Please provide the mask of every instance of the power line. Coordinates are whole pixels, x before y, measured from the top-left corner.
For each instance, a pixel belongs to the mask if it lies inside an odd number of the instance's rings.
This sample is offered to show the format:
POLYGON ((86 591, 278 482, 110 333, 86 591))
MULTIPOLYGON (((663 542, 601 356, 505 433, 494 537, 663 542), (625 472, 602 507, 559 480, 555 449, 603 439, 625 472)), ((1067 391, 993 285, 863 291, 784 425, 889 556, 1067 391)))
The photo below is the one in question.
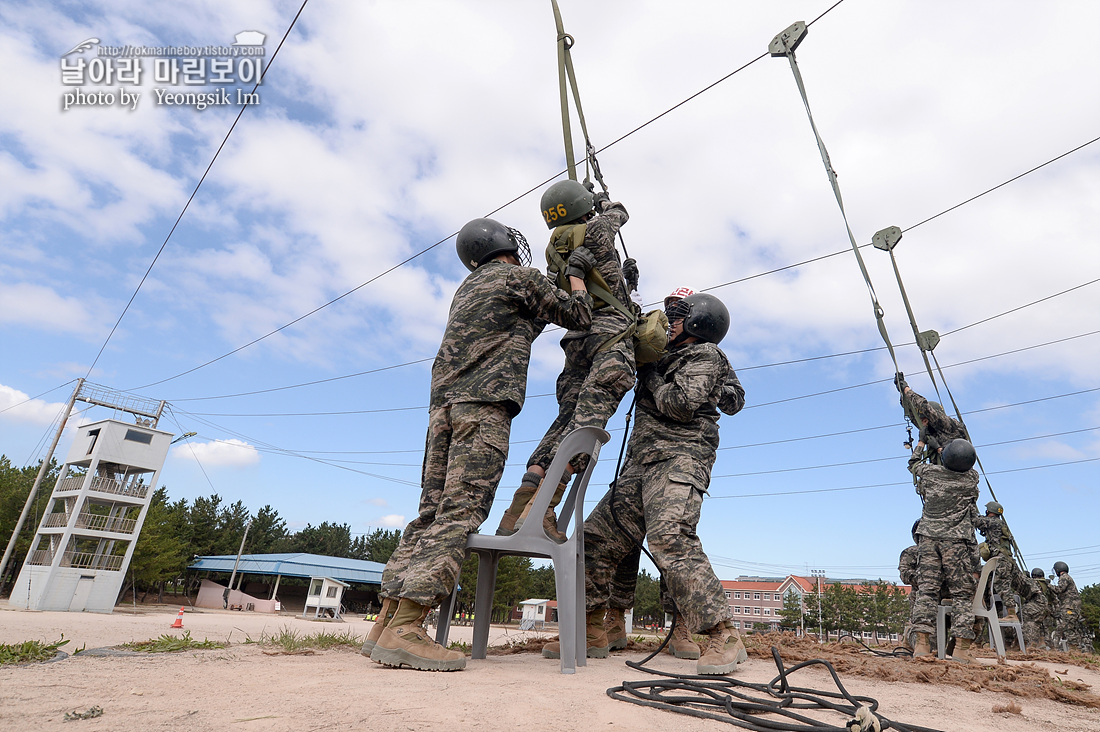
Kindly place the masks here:
MULTIPOLYGON (((119 316, 89 368, 85 378, 89 378, 95 366, 139 292, 181 221, 229 139, 247 108, 251 105, 251 101, 245 101, 240 110, 192 192, 157 252, 119 316)), ((252 90, 248 100, 254 99, 256 91, 306 6, 309 0, 304 0, 283 36, 252 90)))
POLYGON ((10 410, 11 410, 40 398, 50 393, 73 383, 77 379, 71 379, 71 380, 60 385, 47 390, 37 395, 23 400, 0 410, 0 415, 10 410))

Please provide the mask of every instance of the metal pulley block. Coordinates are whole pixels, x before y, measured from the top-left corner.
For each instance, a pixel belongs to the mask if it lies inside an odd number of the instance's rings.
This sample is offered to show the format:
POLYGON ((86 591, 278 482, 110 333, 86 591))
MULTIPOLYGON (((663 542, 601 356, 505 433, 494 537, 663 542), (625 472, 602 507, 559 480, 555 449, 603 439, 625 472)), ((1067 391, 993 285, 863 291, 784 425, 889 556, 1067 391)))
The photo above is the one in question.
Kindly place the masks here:
POLYGON ((891 251, 902 238, 902 232, 900 228, 896 226, 891 226, 877 232, 872 239, 872 243, 875 248, 885 251, 891 251))
POLYGON ((936 330, 929 330, 918 333, 917 338, 917 346, 923 351, 933 351, 940 341, 940 336, 936 330))
POLYGON ((773 38, 769 45, 768 49, 771 56, 785 56, 793 52, 804 38, 808 30, 804 21, 797 21, 782 32, 773 38))

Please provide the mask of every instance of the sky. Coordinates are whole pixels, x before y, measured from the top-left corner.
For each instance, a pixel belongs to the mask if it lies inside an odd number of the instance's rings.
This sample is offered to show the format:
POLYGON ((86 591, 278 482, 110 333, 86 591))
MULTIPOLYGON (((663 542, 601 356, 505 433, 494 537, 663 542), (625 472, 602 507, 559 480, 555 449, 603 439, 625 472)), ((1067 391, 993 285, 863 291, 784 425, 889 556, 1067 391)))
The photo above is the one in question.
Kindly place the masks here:
MULTIPOLYGON (((525 233, 537 255, 549 235, 537 209, 540 192, 565 169, 553 19, 549 1, 307 3, 287 2, 10 2, 0 5, 0 341, 0 451, 18 466, 40 461, 77 379, 169 403, 159 427, 187 438, 172 447, 160 479, 173 499, 211 495, 277 509, 291 530, 326 521, 350 524, 353 533, 401 527, 416 514, 430 372, 451 297, 467 272, 454 254, 454 234, 467 220, 488 214, 525 233), (193 86, 170 78, 163 46, 230 47, 244 30, 264 33, 263 81, 243 115, 236 94, 251 83, 213 84, 214 59, 249 70, 219 48, 193 86), (139 83, 93 77, 98 53, 125 45, 150 47, 139 83), (230 102, 199 109, 176 94, 219 92, 230 102)), ((723 345, 747 392, 744 412, 721 420, 721 443, 698 532, 720 578, 824 571, 829 577, 897 580, 897 558, 922 507, 906 470, 905 427, 886 350, 788 60, 765 56, 770 39, 796 21, 813 22, 796 53, 813 116, 839 178, 847 218, 858 245, 890 225, 905 231, 893 254, 919 328, 943 335, 934 353, 988 471, 979 505, 996 495, 1030 567, 1066 560, 1080 587, 1100 581, 1100 141, 1099 48, 1072 31, 1100 23, 1095 2, 798 1, 668 2, 560 0, 589 132, 611 195, 631 211, 623 241, 641 269, 641 300, 652 305, 678 285, 708 290, 728 305, 733 323, 723 345)), ((554 380, 563 362, 558 329, 547 329, 534 346, 525 410, 513 421, 510 459, 485 531, 494 528, 554 412, 554 380)), ((898 362, 914 389, 934 399, 887 252, 861 248, 898 362)), ((590 506, 606 490, 624 432, 625 403, 608 425, 612 435, 589 488, 590 506)), ((73 424, 112 416, 97 407, 74 417, 57 453, 63 460, 73 424)))

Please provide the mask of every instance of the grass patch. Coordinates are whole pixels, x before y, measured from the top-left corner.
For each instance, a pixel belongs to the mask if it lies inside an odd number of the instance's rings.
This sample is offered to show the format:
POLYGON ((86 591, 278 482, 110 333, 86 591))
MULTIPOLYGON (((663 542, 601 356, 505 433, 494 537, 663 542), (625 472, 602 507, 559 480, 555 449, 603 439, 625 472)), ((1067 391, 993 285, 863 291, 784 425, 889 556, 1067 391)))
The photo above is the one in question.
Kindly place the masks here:
POLYGON ((170 653, 191 650, 204 650, 221 649, 228 646, 227 642, 209 640, 197 641, 190 636, 190 631, 186 631, 182 636, 174 636, 165 634, 156 639, 126 643, 118 647, 130 650, 151 653, 170 653))
POLYGON ((448 644, 447 648, 450 650, 455 650, 467 655, 471 654, 471 645, 463 641, 453 641, 448 644))
POLYGON ((68 643, 63 637, 54 643, 46 643, 39 641, 27 641, 16 644, 0 644, 0 665, 48 661, 54 658, 59 652, 60 647, 68 643))
POLYGON ((64 716, 64 721, 71 721, 95 718, 103 715, 104 711, 100 706, 94 706, 83 712, 79 712, 75 711, 71 712, 66 712, 64 716))
POLYGON ((314 634, 304 634, 285 626, 273 635, 262 634, 256 641, 248 637, 244 643, 273 646, 283 653, 294 654, 344 647, 358 651, 362 645, 362 638, 354 634, 349 629, 342 632, 333 632, 321 631, 314 634))

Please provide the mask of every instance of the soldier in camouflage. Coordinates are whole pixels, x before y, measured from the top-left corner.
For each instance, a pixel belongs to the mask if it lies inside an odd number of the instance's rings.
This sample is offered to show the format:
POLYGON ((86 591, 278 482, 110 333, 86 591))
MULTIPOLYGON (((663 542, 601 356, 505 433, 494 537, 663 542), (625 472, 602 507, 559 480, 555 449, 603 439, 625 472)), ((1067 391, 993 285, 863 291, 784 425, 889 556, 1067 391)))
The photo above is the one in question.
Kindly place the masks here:
POLYGON ((911 617, 911 624, 917 636, 913 657, 930 655, 930 637, 935 626, 941 585, 945 587, 953 603, 951 634, 956 640, 954 659, 968 664, 971 659, 969 650, 975 636, 972 604, 975 593, 978 568, 975 559, 975 538, 973 520, 977 514, 978 474, 972 468, 976 456, 970 443, 958 438, 937 451, 943 465, 926 464, 918 449, 909 460, 909 469, 917 478, 916 490, 925 502, 919 527, 917 584, 919 588, 911 617))
POLYGON ((612 592, 612 581, 620 562, 631 554, 644 536, 688 630, 702 632, 708 639, 695 668, 699 674, 728 674, 747 657, 722 587, 702 547, 696 528, 719 441, 719 401, 732 369, 724 353, 717 346, 729 327, 729 313, 718 299, 705 293, 684 298, 670 314, 669 350, 657 363, 643 370, 636 392, 637 415, 622 472, 586 520, 584 530, 589 653, 599 654, 608 642, 601 623, 612 592))
MULTIPOLYGON (((910 586, 910 590, 908 598, 909 606, 909 614, 911 618, 917 595, 919 578, 918 567, 918 548, 917 544, 919 540, 918 531, 920 521, 919 519, 913 523, 911 534, 914 544, 903 549, 899 557, 899 564, 898 569, 901 582, 910 586)), ((912 636, 913 630, 908 618, 902 632, 902 642, 904 646, 912 650, 913 646, 913 640, 912 636)))
POLYGON ((895 377, 895 383, 901 393, 901 405, 905 411, 920 427, 920 436, 916 448, 924 451, 924 458, 934 464, 939 464, 940 460, 939 456, 941 448, 947 445, 951 440, 959 438, 969 440, 964 426, 957 420, 948 416, 940 404, 928 400, 911 389, 904 380, 904 376, 899 372, 895 377))
POLYGON ((1003 508, 999 502, 991 501, 986 504, 985 515, 976 517, 974 521, 975 527, 985 538, 986 547, 982 553, 984 560, 996 556, 1001 558, 995 570, 993 581, 994 591, 1000 596, 1005 612, 1004 619, 1013 622, 1019 622, 1015 597, 1020 588, 1022 578, 1013 558, 1012 547, 1013 537, 1003 517, 1003 508))
POLYGON ((537 270, 520 265, 528 251, 523 235, 490 219, 475 219, 462 228, 457 241, 459 257, 472 272, 459 286, 453 298, 443 339, 433 367, 419 515, 407 525, 399 545, 383 571, 381 595, 389 605, 380 615, 381 632, 366 639, 372 659, 387 665, 425 670, 458 670, 465 666, 465 655, 445 649, 428 639, 423 623, 426 613, 454 590, 468 535, 482 523, 489 512, 508 452, 511 419, 522 409, 532 342, 549 321, 578 331, 586 327, 591 317, 591 299, 581 277, 571 276, 572 294, 557 289, 537 270))
POLYGON ((1054 611, 1056 635, 1070 646, 1086 652, 1092 651, 1092 635, 1087 626, 1084 619, 1081 597, 1075 582, 1069 574, 1069 566, 1064 562, 1055 562, 1054 569, 1058 584, 1051 584, 1050 588, 1055 598, 1054 611))
MULTIPOLYGON (((617 409, 622 398, 635 384, 634 340, 626 334, 637 320, 632 308, 628 314, 606 302, 595 299, 590 328, 569 328, 560 343, 565 353, 565 366, 557 380, 556 391, 559 413, 526 463, 527 470, 496 532, 501 535, 512 535, 528 509, 563 437, 576 428, 587 426, 603 428, 617 409)), ((615 245, 616 234, 630 217, 622 203, 611 202, 606 193, 594 195, 577 181, 565 180, 554 184, 543 194, 542 207, 549 227, 555 230, 555 236, 565 236, 558 226, 584 225, 583 244, 574 251, 588 251, 594 259, 593 273, 598 273, 609 294, 626 307, 633 308, 628 293, 637 287, 637 265, 630 259, 621 264, 615 245)), ((560 501, 571 473, 584 467, 584 459, 573 462, 561 485, 557 489, 542 523, 548 535, 560 542, 566 538, 557 528, 553 511, 560 501)))
POLYGON ((1051 601, 1054 597, 1041 568, 1034 568, 1030 577, 1021 577, 1022 623, 1026 645, 1029 650, 1049 650, 1050 634, 1053 628, 1053 619, 1051 613, 1051 601))

